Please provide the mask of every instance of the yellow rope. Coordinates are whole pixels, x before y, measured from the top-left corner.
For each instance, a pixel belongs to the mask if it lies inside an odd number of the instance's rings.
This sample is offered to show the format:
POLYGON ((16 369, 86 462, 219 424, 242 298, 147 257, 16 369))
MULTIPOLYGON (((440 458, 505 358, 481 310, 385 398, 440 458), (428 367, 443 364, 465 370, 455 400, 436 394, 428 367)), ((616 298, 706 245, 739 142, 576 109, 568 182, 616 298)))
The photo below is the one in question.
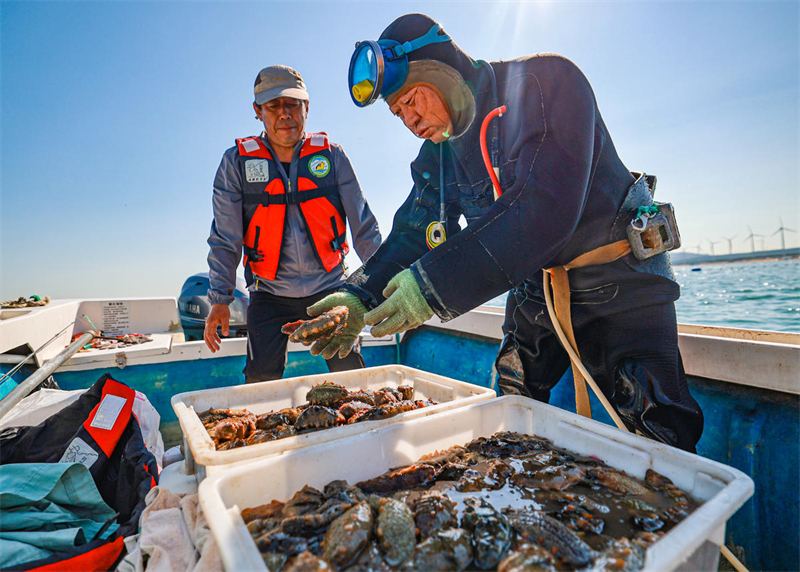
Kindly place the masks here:
MULTIPOLYGON (((548 271, 543 271, 543 287, 547 308, 557 335, 563 346, 567 352, 574 367, 577 367, 618 428, 626 432, 630 432, 600 389, 580 359, 576 349, 569 342, 556 315, 550 290, 550 277, 548 271)), ((738 572, 750 572, 747 568, 738 560, 728 548, 723 544, 720 548, 721 553, 738 572)))
POLYGON ((749 571, 724 544, 721 547, 721 552, 722 554, 738 572, 749 572, 749 571))
POLYGON ((551 293, 550 292, 550 279, 549 275, 545 270, 543 280, 545 299, 550 317, 557 335, 568 354, 574 366, 579 369, 585 380, 592 389, 618 428, 624 431, 629 431, 608 400, 599 388, 591 375, 582 362, 576 351, 570 344, 556 316, 551 293))

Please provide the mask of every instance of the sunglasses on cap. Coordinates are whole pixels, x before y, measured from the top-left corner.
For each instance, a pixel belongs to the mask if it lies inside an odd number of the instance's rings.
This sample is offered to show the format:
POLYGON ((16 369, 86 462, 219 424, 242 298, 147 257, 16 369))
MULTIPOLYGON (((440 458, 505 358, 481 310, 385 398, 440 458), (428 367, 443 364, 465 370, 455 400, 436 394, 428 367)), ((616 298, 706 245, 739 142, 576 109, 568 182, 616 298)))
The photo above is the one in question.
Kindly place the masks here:
POLYGON ((426 34, 413 40, 402 43, 390 39, 357 42, 350 63, 348 77, 350 96, 357 107, 364 107, 371 104, 379 98, 392 93, 401 87, 407 76, 409 67, 408 53, 428 45, 451 40, 447 34, 439 35, 442 30, 441 25, 435 24, 426 34))

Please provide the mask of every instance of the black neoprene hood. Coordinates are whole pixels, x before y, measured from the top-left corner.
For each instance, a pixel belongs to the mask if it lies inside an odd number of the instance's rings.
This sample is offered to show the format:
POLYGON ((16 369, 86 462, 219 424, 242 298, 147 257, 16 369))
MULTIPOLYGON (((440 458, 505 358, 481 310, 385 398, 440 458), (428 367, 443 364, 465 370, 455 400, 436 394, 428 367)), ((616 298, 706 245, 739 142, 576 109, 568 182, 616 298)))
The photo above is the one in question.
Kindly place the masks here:
MULTIPOLYGON (((439 61, 457 70, 469 85, 479 77, 479 64, 463 51, 454 41, 442 42, 443 43, 430 44, 408 54, 409 62, 428 59, 439 61)), ((437 22, 428 16, 421 14, 408 14, 395 19, 381 34, 380 39, 391 39, 401 43, 419 38, 429 31, 437 22)), ((444 28, 439 34, 445 34, 444 28)))
MULTIPOLYGON (((385 96, 386 101, 391 105, 396 94, 404 93, 410 86, 420 82, 426 82, 436 87, 445 99, 453 122, 453 138, 459 137, 470 127, 475 117, 475 93, 482 74, 487 73, 480 69, 483 65, 475 61, 462 50, 452 40, 429 44, 408 53, 409 73, 403 84, 394 92, 385 96)), ((380 40, 390 39, 401 43, 415 40, 429 32, 435 26, 442 26, 428 16, 420 14, 408 14, 398 18, 387 27, 381 35, 380 40)), ((448 35, 442 28, 439 35, 448 35)))

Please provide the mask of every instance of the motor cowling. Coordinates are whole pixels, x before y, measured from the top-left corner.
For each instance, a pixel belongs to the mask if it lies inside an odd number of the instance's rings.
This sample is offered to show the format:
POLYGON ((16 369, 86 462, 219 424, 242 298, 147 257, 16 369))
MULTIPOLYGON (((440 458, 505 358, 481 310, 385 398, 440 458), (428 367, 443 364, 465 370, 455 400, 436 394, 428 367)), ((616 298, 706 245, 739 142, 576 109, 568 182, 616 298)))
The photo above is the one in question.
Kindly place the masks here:
MULTIPOLYGON (((207 294, 209 286, 209 279, 208 272, 202 272, 191 276, 184 281, 178 300, 179 312, 184 333, 187 341, 202 340, 205 321, 211 310, 211 304, 208 299, 207 294)), ((246 337, 247 333, 246 321, 249 302, 249 293, 243 278, 238 277, 234 294, 234 301, 229 305, 230 311, 230 337, 246 337)))

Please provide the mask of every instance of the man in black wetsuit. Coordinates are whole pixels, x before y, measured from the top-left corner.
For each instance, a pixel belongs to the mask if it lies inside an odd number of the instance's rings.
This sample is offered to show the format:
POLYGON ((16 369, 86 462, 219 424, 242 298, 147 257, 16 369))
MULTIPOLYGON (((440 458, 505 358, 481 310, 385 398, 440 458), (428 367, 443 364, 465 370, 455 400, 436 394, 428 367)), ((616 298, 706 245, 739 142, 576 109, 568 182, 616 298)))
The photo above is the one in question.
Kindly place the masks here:
POLYGON ((345 355, 362 323, 373 324, 373 335, 380 336, 415 328, 435 314, 446 322, 509 290, 503 339, 496 363, 502 394, 522 394, 545 402, 571 361, 556 334, 545 304, 542 269, 565 278, 572 328, 581 360, 627 426, 660 441, 694 452, 704 424, 701 410, 689 392, 678 348, 674 301, 680 296, 666 251, 641 261, 631 254, 625 228, 643 212, 652 212, 652 178, 630 172, 619 159, 586 77, 570 60, 555 54, 540 54, 494 63, 473 60, 458 47, 434 20, 416 13, 395 19, 376 42, 359 42, 350 64, 350 85, 353 102, 362 108, 381 96, 408 128, 425 141, 412 165, 413 191, 395 215, 392 233, 373 256, 347 280, 342 289, 308 309, 312 316, 341 303, 351 308, 350 333, 314 344, 312 354, 345 355), (501 104, 508 110, 489 127, 490 147, 494 147, 502 194, 497 200, 479 148, 482 119, 501 104), (577 257, 610 245, 626 247, 611 258, 576 265, 577 257), (462 230, 457 222, 462 214, 468 223, 462 230))

